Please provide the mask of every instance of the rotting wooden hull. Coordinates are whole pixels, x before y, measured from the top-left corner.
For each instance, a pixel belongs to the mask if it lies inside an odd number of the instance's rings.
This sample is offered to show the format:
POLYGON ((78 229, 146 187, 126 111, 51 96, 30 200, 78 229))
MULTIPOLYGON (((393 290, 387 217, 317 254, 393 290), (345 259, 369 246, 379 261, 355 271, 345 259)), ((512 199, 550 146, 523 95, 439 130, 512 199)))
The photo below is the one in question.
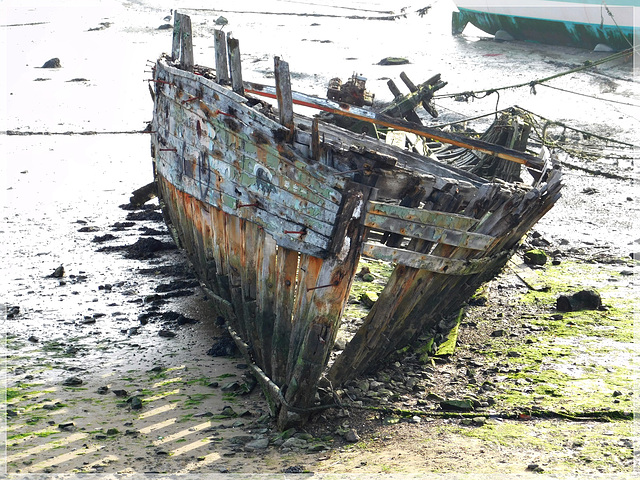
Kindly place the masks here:
MULTIPOLYGON (((280 109, 278 121, 263 105, 207 78, 212 71, 194 73, 181 26, 177 24, 178 35, 174 37, 174 60, 160 58, 154 69, 154 106, 152 150, 156 180, 165 216, 176 241, 185 249, 197 275, 260 382, 281 428, 304 423, 312 411, 325 407, 317 404, 316 395, 321 377, 339 385, 379 365, 381 360, 425 332, 440 341, 456 324, 450 320, 477 288, 500 271, 525 233, 558 200, 561 185, 559 169, 540 173, 545 180, 534 187, 488 181, 463 171, 336 127, 294 116, 286 102, 288 65, 276 59, 276 79, 280 109), (358 332, 328 370, 329 359, 360 255, 393 262, 396 266, 390 280, 358 332)), ((230 79, 236 91, 242 91, 242 83, 230 79)), ((501 153, 507 157, 522 155, 517 152, 501 153)), ((225 76, 217 64, 217 78, 225 76)))

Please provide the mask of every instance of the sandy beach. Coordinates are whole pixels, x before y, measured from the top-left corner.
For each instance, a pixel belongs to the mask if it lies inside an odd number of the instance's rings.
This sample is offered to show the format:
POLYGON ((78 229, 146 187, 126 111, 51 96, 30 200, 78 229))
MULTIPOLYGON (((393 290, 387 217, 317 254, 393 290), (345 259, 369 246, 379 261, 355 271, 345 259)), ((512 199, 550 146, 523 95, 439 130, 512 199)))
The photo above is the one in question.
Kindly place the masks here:
MULTIPOLYGON (((539 382, 514 378, 514 368, 534 376, 523 361, 502 354, 527 343, 549 350, 539 364, 570 369, 568 383, 546 378, 544 400, 534 400, 548 410, 611 412, 606 423, 593 416, 573 423, 561 417, 513 420, 478 410, 478 425, 436 415, 401 418, 346 407, 318 417, 303 431, 278 433, 241 356, 212 356, 211 348, 225 337, 182 254, 175 248, 153 200, 144 208, 124 209, 133 191, 153 180, 147 127, 153 108, 147 80, 156 57, 171 49, 171 11, 175 8, 193 17, 195 62, 213 66, 213 31, 220 16, 241 44, 244 80, 273 84, 273 56, 278 55, 290 62, 293 89, 324 97, 329 79, 361 73, 381 104, 392 99, 385 82, 404 71, 417 83, 441 72, 447 95, 523 84, 555 75, 606 57, 605 53, 524 43, 498 43, 475 30, 457 38, 450 35, 451 1, 435 0, 422 17, 417 11, 428 5, 348 1, 340 5, 287 1, 241 1, 214 6, 200 0, 193 2, 92 0, 87 2, 4 1, 0 7, 0 136, 1 276, 4 339, 5 453, 0 469, 16 479, 36 474, 207 474, 216 478, 282 478, 283 474, 313 473, 320 478, 479 478, 483 476, 577 478, 587 474, 630 479, 638 464, 633 447, 639 436, 630 419, 637 406, 634 385, 637 369, 633 332, 638 296, 636 269, 640 249, 637 147, 640 143, 640 92, 632 57, 563 76, 543 86, 510 89, 462 102, 446 95, 436 100, 439 118, 424 117, 425 124, 440 125, 515 105, 534 113, 541 123, 568 125, 572 144, 601 154, 585 158, 557 151, 566 176, 562 200, 535 228, 546 249, 571 267, 559 273, 566 287, 599 289, 611 310, 596 319, 575 318, 576 334, 554 333, 548 297, 523 301, 537 282, 552 285, 551 272, 509 270, 488 286, 487 302, 470 311, 457 354, 439 363, 384 370, 400 387, 387 407, 413 409, 453 393, 476 391, 468 360, 476 361, 477 381, 499 384, 501 395, 482 392, 482 403, 491 396, 503 413, 514 407, 505 400, 534 401, 525 387, 539 382), (377 64, 387 56, 405 57, 409 64, 389 67, 377 64), (133 250, 131 246, 152 238, 160 250, 133 250), (514 333, 503 340, 492 334, 500 327, 514 333), (60 68, 42 68, 46 61, 59 58, 60 68), (359 433, 355 442, 344 438, 350 428, 359 433), (605 142, 589 137, 588 132, 610 140, 605 142)), ((368 387, 351 386, 353 395, 366 397, 368 387)), ((475 122, 482 129, 493 117, 475 122)))

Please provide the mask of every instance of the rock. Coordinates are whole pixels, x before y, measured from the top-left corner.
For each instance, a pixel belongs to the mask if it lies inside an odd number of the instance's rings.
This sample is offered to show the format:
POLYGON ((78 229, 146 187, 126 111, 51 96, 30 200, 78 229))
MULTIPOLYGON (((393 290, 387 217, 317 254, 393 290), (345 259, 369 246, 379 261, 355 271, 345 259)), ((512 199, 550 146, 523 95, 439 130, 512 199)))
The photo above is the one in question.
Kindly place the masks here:
POLYGON ((547 255, 543 250, 539 249, 534 249, 527 251, 524 255, 523 259, 525 264, 530 265, 544 265, 547 261, 547 255))
POLYGON ((518 352, 514 351, 511 351, 507 352, 507 357, 512 358, 517 358, 523 356, 518 352))
POLYGON ((52 58, 44 63, 41 68, 61 68, 60 58, 52 58))
POLYGON ((77 377, 70 377, 66 379, 62 382, 63 387, 64 386, 78 386, 83 384, 83 380, 77 377))
POLYGON ((159 336, 165 338, 172 338, 176 336, 177 334, 171 330, 163 329, 158 332, 158 334, 159 336))
POLYGON ((249 451, 262 450, 268 448, 269 444, 269 439, 267 438, 260 438, 262 439, 257 439, 247 443, 244 448, 249 451))
POLYGON ((364 305, 365 307, 370 308, 374 305, 378 298, 378 295, 374 292, 368 291, 366 291, 360 295, 359 299, 360 303, 364 305))
POLYGON ((501 329, 493 331, 490 335, 492 336, 490 337, 501 337, 505 335, 506 334, 505 330, 501 329))
POLYGON ((114 428, 110 428, 106 431, 106 435, 111 436, 116 435, 120 433, 118 429, 114 428))
POLYGON ((18 315, 20 311, 20 307, 18 306, 10 306, 12 307, 7 307, 6 316, 7 319, 9 319, 13 318, 18 315))
POLYGON ((293 449, 291 448, 300 449, 305 449, 309 446, 307 441, 300 438, 292 437, 288 439, 282 444, 282 449, 293 449))
POLYGON ((224 406, 222 410, 220 415, 222 415, 228 417, 237 417, 237 413, 235 412, 231 406, 224 406))
POLYGON ((621 391, 617 390, 615 390, 612 395, 614 397, 622 396, 624 394, 621 391))
POLYGON ((111 391, 118 397, 126 397, 128 394, 126 390, 120 389, 115 389, 111 391))
POLYGON ((54 272, 49 275, 48 276, 48 277, 53 278, 62 278, 65 274, 65 270, 63 266, 61 265, 55 269, 54 272))
POLYGON ((67 431, 71 431, 75 430, 75 425, 73 422, 70 422, 66 423, 62 423, 58 425, 58 427, 60 430, 67 431))
POLYGON ((239 390, 243 387, 242 386, 239 381, 234 381, 228 383, 221 387, 221 390, 225 392, 234 392, 239 390))
POLYGON ((142 408, 143 404, 142 405, 142 400, 138 397, 137 396, 133 396, 128 400, 126 401, 130 403, 130 408, 133 410, 138 410, 142 408))
POLYGON ((290 466, 283 469, 282 472, 286 474, 300 474, 305 472, 305 468, 301 465, 297 465, 295 466, 290 466))
POLYGON ((477 426, 481 426, 485 424, 487 419, 485 418, 487 417, 475 417, 470 420, 472 420, 472 424, 477 426))
POLYGON ((429 393, 426 398, 428 400, 435 402, 444 402, 446 399, 434 393, 429 393))
POLYGON ((571 295, 561 295, 557 300, 556 305, 557 311, 565 312, 584 310, 599 310, 602 306, 602 302, 599 293, 594 290, 583 290, 571 295))
POLYGON ((350 443, 355 443, 359 441, 360 439, 359 435, 357 433, 354 429, 349 429, 344 435, 345 442, 346 441, 350 443))
POLYGON ((405 58, 399 57, 385 57, 378 62, 378 65, 386 66, 399 65, 404 65, 409 63, 409 60, 405 58))
POLYGON ((540 473, 544 471, 544 469, 537 464, 530 464, 527 466, 527 470, 535 472, 540 473))
POLYGON ((362 280, 365 282, 373 282, 375 279, 374 275, 370 273, 367 273, 362 276, 362 280))
POLYGON ((416 415, 415 415, 411 417, 411 422, 416 424, 421 423, 421 417, 416 415))
POLYGON ((447 400, 440 402, 440 406, 442 410, 447 411, 470 411, 474 409, 472 400, 457 400, 453 399, 451 400, 447 400))
POLYGON ((32 335, 28 337, 28 341, 34 343, 38 343, 39 341, 40 340, 36 337, 32 335))
POLYGON ((101 395, 107 394, 109 390, 110 389, 106 386, 102 386, 98 388, 96 392, 97 393, 101 395))

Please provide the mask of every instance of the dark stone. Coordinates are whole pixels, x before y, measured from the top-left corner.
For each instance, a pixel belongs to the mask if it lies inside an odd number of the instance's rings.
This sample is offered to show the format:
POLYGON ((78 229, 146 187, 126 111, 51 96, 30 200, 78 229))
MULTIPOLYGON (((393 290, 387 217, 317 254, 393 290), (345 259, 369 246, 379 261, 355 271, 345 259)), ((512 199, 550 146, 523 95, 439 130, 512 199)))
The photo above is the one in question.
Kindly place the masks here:
POLYGON ((32 335, 30 337, 29 335, 28 341, 34 343, 40 342, 38 341, 40 340, 36 337, 32 335))
POLYGON ((237 417, 237 413, 235 412, 231 406, 224 406, 222 410, 220 415, 226 416, 229 417, 237 417))
POLYGON ((120 389, 115 389, 111 391, 118 397, 126 397, 128 394, 126 390, 120 389))
POLYGON ((558 297, 556 307, 558 311, 565 312, 587 310, 599 310, 602 306, 602 302, 599 293, 593 290, 583 290, 571 295, 562 295, 558 297))
POLYGON ((66 379, 62 382, 63 387, 64 386, 78 386, 83 384, 83 380, 77 377, 70 377, 66 379))
POLYGON ((233 339, 229 336, 224 336, 217 341, 205 354, 216 357, 226 357, 235 356, 237 353, 237 347, 233 339))
POLYGON ((547 260, 547 255, 543 250, 537 249, 528 250, 524 255, 523 259, 525 264, 530 265, 542 265, 546 264, 547 260))
POLYGON ((158 332, 158 335, 161 337, 168 338, 172 338, 176 336, 176 333, 173 332, 169 330, 163 329, 158 332))
POLYGON ((290 466, 283 469, 282 472, 286 474, 300 474, 305 472, 304 466, 300 465, 296 465, 294 466, 290 466))
POLYGON ((78 229, 78 232, 83 233, 89 233, 98 232, 100 229, 98 227, 92 226, 87 226, 85 227, 80 227, 82 228, 78 229))
POLYGON ((41 68, 61 68, 60 58, 52 58, 44 63, 41 68))
POLYGON ((20 312, 20 307, 18 306, 12 306, 7 308, 6 317, 9 319, 13 318, 19 314, 20 312))
POLYGON ((48 276, 48 277, 55 278, 61 278, 64 276, 65 272, 64 267, 61 265, 54 270, 54 272, 49 275, 48 276))
POLYGON ((143 404, 142 405, 142 400, 138 397, 137 396, 133 396, 128 400, 126 401, 130 403, 130 408, 133 410, 138 410, 142 408, 143 404))
POLYGON ((405 58, 399 57, 386 57, 379 61, 378 65, 386 66, 397 65, 401 65, 408 64, 409 60, 405 58))
POLYGON ((107 386, 102 386, 98 388, 97 391, 98 394, 103 395, 108 393, 109 389, 107 386))
POLYGON ((72 431, 75 429, 75 425, 73 422, 70 422, 66 423, 62 423, 58 425, 58 427, 60 430, 67 431, 72 431))
POLYGON ((92 240, 93 243, 100 243, 116 239, 117 237, 111 234, 106 234, 104 235, 99 236, 95 236, 92 240))
POLYGON ((447 411, 470 411, 474 409, 473 402, 470 400, 444 400, 446 401, 440 402, 440 406, 442 410, 447 411))

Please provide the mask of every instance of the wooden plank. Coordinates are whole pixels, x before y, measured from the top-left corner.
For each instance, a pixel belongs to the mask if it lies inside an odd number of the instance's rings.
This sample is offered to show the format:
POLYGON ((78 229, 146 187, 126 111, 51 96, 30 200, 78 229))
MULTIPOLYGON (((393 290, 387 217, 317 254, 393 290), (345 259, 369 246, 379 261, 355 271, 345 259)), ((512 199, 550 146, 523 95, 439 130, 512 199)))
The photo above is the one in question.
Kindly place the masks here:
POLYGON ((179 60, 180 56, 181 42, 181 34, 182 22, 183 14, 176 11, 174 14, 174 22, 172 42, 171 59, 175 61, 179 60))
MULTIPOLYGON (((320 176, 307 167, 307 171, 297 168, 297 165, 279 155, 276 149, 255 144, 251 137, 242 132, 234 132, 230 135, 224 122, 217 120, 212 120, 207 122, 212 128, 214 137, 209 140, 209 145, 205 152, 218 151, 222 154, 214 158, 209 152, 208 156, 209 162, 225 162, 224 169, 236 169, 236 182, 242 172, 246 173, 251 184, 261 188, 264 186, 264 177, 258 181, 257 173, 266 173, 269 181, 274 187, 281 188, 294 195, 300 196, 317 205, 335 212, 338 208, 340 193, 334 188, 328 187, 320 176), (237 157, 242 157, 242 164, 234 161, 237 157), (242 145, 242 150, 237 149, 238 144, 242 145)), ((203 140, 190 139, 188 133, 177 131, 165 136, 165 140, 173 144, 185 142, 184 155, 190 158, 197 159, 201 156, 203 140)), ((173 118, 178 115, 174 108, 183 108, 175 106, 169 110, 173 118)), ((183 148, 175 148, 182 152, 183 148)), ((187 124, 188 118, 183 121, 187 124)))
POLYGON ((272 344, 276 319, 277 301, 277 284, 278 280, 277 261, 277 256, 278 248, 273 237, 261 230, 262 234, 262 251, 261 260, 258 264, 257 287, 257 304, 255 321, 256 323, 258 334, 261 340, 262 357, 260 363, 263 369, 269 377, 273 378, 272 359, 272 344))
POLYGON ((371 201, 368 205, 368 212, 372 214, 382 215, 403 220, 445 228, 463 231, 469 230, 477 224, 478 220, 472 217, 453 213, 423 209, 406 207, 396 205, 386 204, 381 202, 371 201))
POLYGON ((228 85, 230 81, 228 62, 226 34, 221 30, 215 29, 214 32, 215 67, 216 73, 216 81, 221 85, 228 85))
POLYGON ((480 259, 459 260, 411 251, 367 242, 363 247, 362 255, 366 257, 393 263, 437 273, 442 273, 450 275, 474 275, 485 270, 495 259, 491 257, 484 257, 480 259))
MULTIPOLYGON (((336 247, 331 249, 339 253, 321 262, 312 257, 302 258, 299 279, 298 299, 294 313, 295 322, 292 330, 287 371, 288 388, 284 394, 287 402, 299 408, 308 408, 313 404, 319 380, 328 361, 337 333, 344 308, 358 263, 360 246, 366 230, 362 223, 363 207, 372 191, 368 187, 353 183, 348 185, 340 213, 340 221, 335 236, 336 247)), ((305 421, 309 412, 291 412, 283 405, 278 420, 279 428, 287 428, 305 421)))
POLYGON ((290 79, 289 64, 276 56, 274 59, 274 71, 276 83, 276 91, 279 114, 279 120, 288 132, 286 141, 291 142, 294 137, 293 104, 290 79))
POLYGON ((193 72, 194 61, 192 36, 191 19, 188 15, 183 15, 181 23, 181 45, 180 64, 182 69, 191 72, 193 72))
POLYGON ((272 380, 281 387, 285 385, 286 379, 287 361, 289 354, 289 342, 292 326, 292 314, 297 286, 296 281, 299 259, 299 252, 286 248, 278 247, 277 253, 276 274, 275 317, 274 322, 271 353, 272 371, 272 380))
POLYGON ((315 116, 312 122, 311 149, 311 156, 314 161, 319 161, 322 154, 321 149, 320 137, 319 132, 319 119, 315 116))
POLYGON ((244 90, 242 77, 241 58, 239 43, 237 39, 231 37, 231 32, 227 36, 227 40, 229 51, 229 58, 231 78, 232 88, 234 92, 240 95, 244 95, 244 90))
MULTIPOLYGON (((544 167, 544 161, 529 154, 468 137, 456 133, 446 132, 430 127, 417 125, 399 118, 395 118, 380 114, 361 108, 339 103, 331 100, 315 97, 295 91, 292 95, 292 101, 297 104, 329 112, 362 121, 374 123, 379 126, 405 131, 437 141, 489 154, 531 167, 539 170, 544 167)), ((252 88, 245 88, 245 92, 273 98, 273 88, 265 85, 252 84, 252 88)))
POLYGON ((463 232, 405 220, 379 215, 368 213, 365 220, 365 225, 375 230, 379 230, 408 237, 417 238, 431 242, 435 242, 478 250, 484 250, 496 240, 494 237, 470 232, 463 232))

